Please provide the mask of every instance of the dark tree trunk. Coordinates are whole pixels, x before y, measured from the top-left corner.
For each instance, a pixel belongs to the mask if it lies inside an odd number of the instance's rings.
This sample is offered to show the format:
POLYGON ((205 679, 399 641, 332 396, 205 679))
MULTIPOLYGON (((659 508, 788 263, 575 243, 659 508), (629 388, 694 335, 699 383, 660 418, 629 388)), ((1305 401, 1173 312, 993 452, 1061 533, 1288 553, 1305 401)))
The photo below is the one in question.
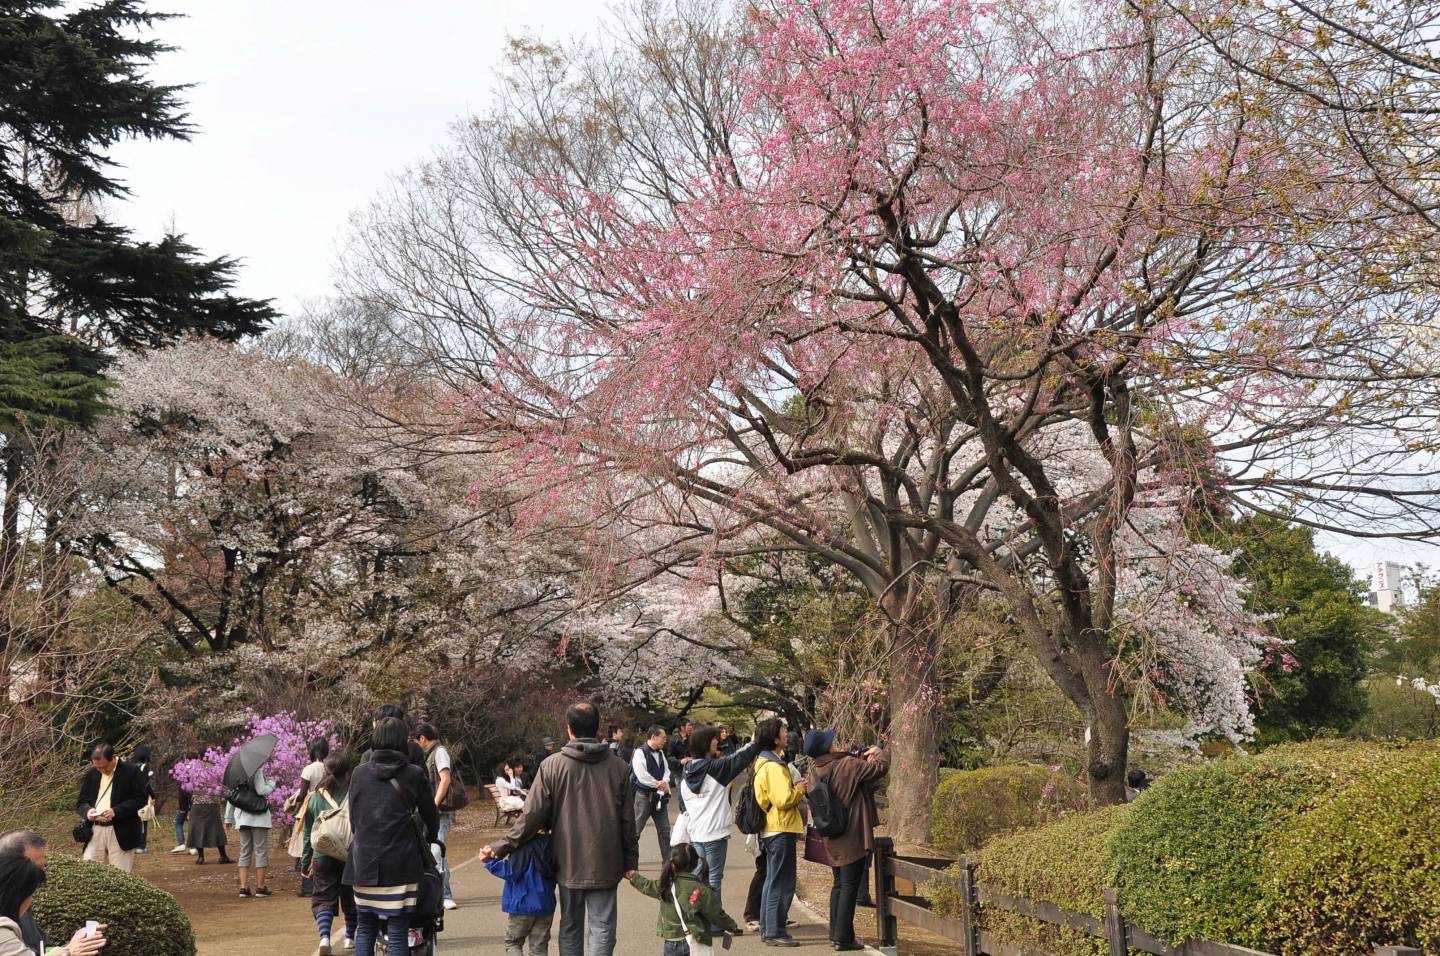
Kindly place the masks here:
POLYGON ((934 620, 916 623, 902 619, 893 622, 890 661, 890 712, 889 748, 892 758, 890 777, 895 782, 888 788, 889 800, 888 824, 892 836, 901 843, 921 844, 929 843, 933 795, 937 786, 939 757, 938 734, 941 694, 935 682, 939 640, 939 626, 934 620))
POLYGON ((1128 761, 1129 723, 1123 700, 1114 693, 1098 696, 1090 710, 1090 736, 1087 748, 1087 780, 1090 799, 1096 805, 1111 805, 1125 802, 1126 794, 1126 778, 1128 761))

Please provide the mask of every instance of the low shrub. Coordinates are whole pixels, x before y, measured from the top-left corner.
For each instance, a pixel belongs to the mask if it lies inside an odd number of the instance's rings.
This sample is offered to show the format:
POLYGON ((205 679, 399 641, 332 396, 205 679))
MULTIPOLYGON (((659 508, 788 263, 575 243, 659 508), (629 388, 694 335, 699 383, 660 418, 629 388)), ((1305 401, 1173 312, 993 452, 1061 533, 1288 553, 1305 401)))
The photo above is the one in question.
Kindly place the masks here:
POLYGON ((106 956, 195 956, 196 946, 191 924, 174 897, 140 878, 114 868, 64 855, 52 855, 48 862, 46 883, 36 896, 33 909, 38 924, 51 939, 64 943, 89 919, 108 924, 106 956))
POLYGON ((1285 822, 1324 791, 1327 776, 1314 767, 1282 755, 1259 758, 1228 758, 1184 766, 1160 778, 1132 805, 1133 811, 1109 842, 1109 868, 1128 919, 1174 945, 1193 938, 1259 947, 1262 937, 1260 876, 1269 842, 1285 822))
POLYGON ((1359 956, 1370 953, 1374 944, 1410 945, 1426 953, 1440 952, 1440 799, 1440 753, 1431 747, 1386 752, 1387 767, 1371 774, 1356 777, 1276 834, 1266 857, 1261 886, 1266 903, 1265 924, 1274 951, 1290 956, 1359 956))
POLYGON ((1085 791, 1080 782, 1061 771, 1035 765, 1008 765, 953 772, 943 776, 933 801, 931 838, 933 845, 946 854, 959 856, 978 849, 995 836, 1034 826, 1084 805, 1085 791))
POLYGON ((1127 918, 1157 936, 1176 944, 1194 937, 1264 949, 1270 941, 1261 882, 1267 852, 1281 832, 1331 793, 1374 775, 1393 761, 1396 747, 1337 741, 1278 746, 1253 757, 1237 756, 1188 765, 1164 775, 1134 803, 1134 812, 1111 841, 1109 866, 1127 918))
MULTIPOLYGON (((1042 826, 993 839, 985 848, 972 855, 977 883, 1012 896, 1053 903, 1068 910, 1103 918, 1104 891, 1107 886, 1107 845, 1112 835, 1130 813, 1130 806, 1118 806, 1071 814, 1042 826)), ((981 906, 980 925, 994 936, 1024 951, 1042 952, 1062 956, 1102 956, 1108 951, 1103 939, 1093 938, 1076 929, 1056 926, 989 906, 981 906)), ((936 890, 932 883, 931 903, 947 916, 958 913, 958 900, 948 888, 936 890)))

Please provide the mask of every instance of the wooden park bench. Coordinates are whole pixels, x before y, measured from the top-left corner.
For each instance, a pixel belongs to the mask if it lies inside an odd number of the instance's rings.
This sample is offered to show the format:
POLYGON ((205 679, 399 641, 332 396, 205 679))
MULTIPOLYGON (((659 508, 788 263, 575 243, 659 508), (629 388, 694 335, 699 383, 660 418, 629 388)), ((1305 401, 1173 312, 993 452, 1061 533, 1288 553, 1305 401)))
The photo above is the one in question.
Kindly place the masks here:
POLYGON ((501 798, 498 787, 494 784, 486 784, 485 788, 490 797, 495 813, 494 827, 500 827, 502 817, 507 824, 515 817, 519 816, 520 811, 503 809, 500 802, 501 798))

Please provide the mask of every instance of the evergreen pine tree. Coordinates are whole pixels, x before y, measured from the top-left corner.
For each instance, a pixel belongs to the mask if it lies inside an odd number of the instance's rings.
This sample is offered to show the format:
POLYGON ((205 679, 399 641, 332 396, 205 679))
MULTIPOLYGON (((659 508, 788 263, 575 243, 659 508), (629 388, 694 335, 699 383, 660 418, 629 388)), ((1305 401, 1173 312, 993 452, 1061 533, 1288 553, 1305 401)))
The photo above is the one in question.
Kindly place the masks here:
POLYGON ((93 201, 127 194, 106 151, 125 137, 186 139, 191 131, 181 102, 182 87, 159 85, 146 78, 145 68, 169 46, 138 35, 169 16, 150 12, 135 0, 105 0, 75 9, 57 0, 0 0, 0 428, 11 432, 18 424, 53 426, 85 423, 99 411, 107 356, 115 348, 156 348, 194 333, 232 340, 261 331, 275 315, 269 303, 232 295, 236 261, 225 257, 206 259, 180 236, 169 235, 157 242, 138 241, 127 228, 76 211, 93 201))

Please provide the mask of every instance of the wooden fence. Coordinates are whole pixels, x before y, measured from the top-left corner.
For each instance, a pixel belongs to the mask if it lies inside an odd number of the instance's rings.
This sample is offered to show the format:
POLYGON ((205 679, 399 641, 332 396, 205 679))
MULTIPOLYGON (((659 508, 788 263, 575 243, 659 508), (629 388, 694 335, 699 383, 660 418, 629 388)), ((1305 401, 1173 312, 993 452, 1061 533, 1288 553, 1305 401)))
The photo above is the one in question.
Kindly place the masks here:
MULTIPOLYGON (((1054 925, 1068 927, 1106 942, 1110 956, 1126 956, 1134 952, 1164 956, 1271 956, 1245 947, 1195 939, 1175 948, 1125 920, 1114 891, 1105 891, 1104 918, 1066 910, 1050 902, 1010 896, 979 884, 968 861, 930 858, 897 856, 891 839, 876 838, 874 867, 876 891, 875 898, 882 950, 890 956, 897 954, 898 926, 902 921, 959 942, 965 956, 1050 956, 1002 940, 978 926, 981 906, 1006 911, 1054 925), (945 917, 933 911, 920 892, 925 883, 944 883, 955 891, 961 904, 959 917, 945 917), (914 883, 918 895, 902 895, 897 892, 897 879, 914 883)), ((1420 950, 1406 947, 1379 946, 1374 956, 1422 956, 1420 950)))

